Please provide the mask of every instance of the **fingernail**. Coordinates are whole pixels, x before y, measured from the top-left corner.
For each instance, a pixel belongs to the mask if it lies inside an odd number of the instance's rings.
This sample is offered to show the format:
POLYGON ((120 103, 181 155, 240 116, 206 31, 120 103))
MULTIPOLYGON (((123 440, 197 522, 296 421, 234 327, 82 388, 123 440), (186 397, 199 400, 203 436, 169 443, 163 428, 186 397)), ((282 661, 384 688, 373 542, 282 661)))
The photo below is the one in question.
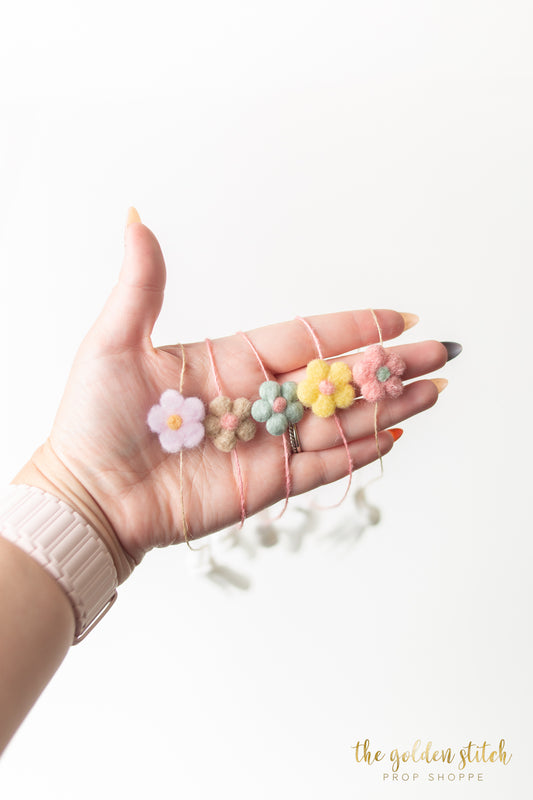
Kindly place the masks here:
POLYGON ((462 345, 456 342, 441 342, 447 350, 448 355, 447 362, 453 359, 461 353, 463 349, 462 345))
POLYGON ((419 318, 418 315, 410 313, 399 312, 404 320, 404 331, 411 328, 419 322, 419 318))
POLYGON ((436 379, 431 379, 432 383, 433 382, 437 389, 439 393, 443 391, 446 387, 448 384, 448 379, 438 378, 436 379))
POLYGON ((128 210, 126 226, 127 228, 131 223, 142 222, 138 212, 135 207, 131 206, 128 210))
POLYGON ((400 428, 394 428, 390 429, 387 429, 387 433, 388 431, 392 436, 395 443, 402 435, 404 431, 400 428))

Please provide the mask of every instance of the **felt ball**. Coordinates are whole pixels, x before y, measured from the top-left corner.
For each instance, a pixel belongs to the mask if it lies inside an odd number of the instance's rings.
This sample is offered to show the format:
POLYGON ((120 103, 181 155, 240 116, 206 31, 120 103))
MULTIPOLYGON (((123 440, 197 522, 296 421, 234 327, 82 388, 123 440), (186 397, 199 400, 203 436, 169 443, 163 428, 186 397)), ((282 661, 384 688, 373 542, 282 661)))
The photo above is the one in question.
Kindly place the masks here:
POLYGON ((347 384, 341 387, 335 392, 334 399, 337 407, 342 409, 350 406, 353 402, 355 398, 355 390, 351 384, 347 384))
POLYGON ((319 382, 318 387, 321 394, 328 395, 332 395, 336 392, 336 387, 334 383, 328 380, 323 380, 319 382))
POLYGON ((336 404, 334 396, 331 396, 319 394, 312 406, 312 410, 314 414, 320 417, 325 418, 332 416, 335 412, 336 404))
POLYGON ((377 370, 376 375, 377 380, 382 383, 389 379, 392 376, 390 371, 387 366, 382 366, 377 370))
POLYGON ((229 431, 235 431, 239 424, 239 419, 235 414, 231 413, 225 413, 220 419, 220 424, 223 429, 229 431))
POLYGON ((374 381, 376 382, 364 384, 362 388, 362 392, 364 399, 368 401, 373 403, 386 398, 387 394, 383 384, 378 383, 380 382, 374 381))
POLYGON ((283 413, 287 406, 287 401, 284 397, 278 396, 280 397, 276 397, 272 405, 272 408, 275 413, 283 413))
POLYGON ((319 394, 318 384, 310 380, 306 380, 299 383, 297 387, 297 398, 306 406, 312 406, 319 394))
POLYGON ((161 405, 153 405, 149 412, 147 419, 147 423, 151 431, 155 433, 159 433, 165 429, 167 420, 169 415, 168 412, 163 409, 161 405))
POLYGON ((286 381, 281 386, 281 394, 287 401, 289 403, 297 401, 297 383, 294 381, 286 381))
POLYGON ((184 439, 183 432, 178 432, 167 429, 166 431, 162 431, 159 435, 159 440, 162 448, 165 452, 172 453, 176 453, 180 451, 184 448, 184 439))
POLYGON ((197 397, 188 397, 184 399, 183 404, 179 413, 182 417, 184 422, 194 421, 197 422, 202 422, 205 417, 205 407, 203 402, 197 397))
POLYGON ((214 443, 217 448, 218 449, 223 452, 230 452, 235 447, 236 443, 236 439, 235 434, 233 431, 222 429, 218 435, 214 439, 214 443))
POLYGON ((276 436, 281 435, 284 433, 288 426, 288 422, 286 416, 280 413, 273 413, 271 417, 267 420, 266 424, 266 428, 269 433, 276 436))
POLYGON ((211 438, 213 438, 219 434, 221 430, 220 417, 214 414, 208 414, 205 419, 204 423, 206 434, 211 438))
POLYGON ((406 365, 403 359, 398 355, 396 353, 388 352, 387 365, 392 375, 397 376, 402 376, 406 368, 406 365))
POLYGON ((314 359, 307 364, 306 373, 307 379, 318 382, 321 380, 327 379, 330 369, 330 365, 325 361, 321 359, 314 359))
POLYGON ((259 399, 254 402, 251 409, 251 415, 256 421, 261 422, 265 422, 271 417, 272 413, 272 409, 271 405, 267 400, 263 399, 259 399))
POLYGON ((233 403, 233 413, 237 415, 241 419, 242 419, 250 415, 252 403, 249 399, 242 397, 234 400, 233 403))
POLYGON ((261 398, 271 404, 273 403, 276 398, 280 395, 280 387, 278 383, 274 381, 264 381, 259 388, 259 393, 261 398))
POLYGON ((346 363, 339 361, 332 364, 329 371, 328 379, 336 384, 345 384, 351 382, 352 378, 352 371, 346 363))
POLYGON ((187 425, 185 425, 179 430, 183 430, 184 434, 183 444, 185 448, 191 448, 197 446, 201 442, 205 435, 205 430, 202 422, 192 422, 187 425))
POLYGON ((184 401, 183 397, 177 390, 169 389, 163 392, 160 398, 160 404, 162 408, 170 413, 176 413, 181 407, 184 401))
POLYGON ((304 413, 304 408, 301 402, 297 401, 289 403, 285 411, 285 415, 289 423, 294 424, 300 422, 303 417, 304 413))
POLYGON ((220 417, 224 414, 231 412, 233 403, 230 398, 221 395, 212 400, 209 405, 209 409, 210 413, 220 417))
POLYGON ((251 418, 247 418, 241 423, 237 429, 236 434, 239 439, 244 442, 247 442, 254 438, 256 431, 256 427, 255 423, 251 418))
POLYGON ((398 376, 391 376, 387 382, 387 391, 388 395, 394 399, 397 399, 403 392, 404 388, 403 384, 401 380, 398 376))

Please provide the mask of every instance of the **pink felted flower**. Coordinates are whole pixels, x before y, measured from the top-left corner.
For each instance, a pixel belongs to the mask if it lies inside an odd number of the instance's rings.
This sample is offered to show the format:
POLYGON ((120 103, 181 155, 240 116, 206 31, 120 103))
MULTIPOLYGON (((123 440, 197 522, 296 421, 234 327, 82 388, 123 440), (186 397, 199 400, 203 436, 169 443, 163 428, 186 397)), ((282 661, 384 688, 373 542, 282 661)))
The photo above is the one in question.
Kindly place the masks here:
POLYGON ((380 345, 376 345, 367 349, 363 357, 357 361, 353 369, 354 382, 359 386, 363 398, 370 402, 376 402, 387 397, 396 398, 403 393, 403 385, 401 379, 406 367, 405 362, 397 355, 386 350, 380 345))
POLYGON ((154 405, 149 412, 147 420, 148 425, 153 432, 158 434, 162 448, 167 452, 174 453, 197 446, 204 439, 205 431, 202 422, 205 416, 205 408, 203 402, 197 397, 184 398, 177 390, 169 389, 162 394, 158 405, 154 405))

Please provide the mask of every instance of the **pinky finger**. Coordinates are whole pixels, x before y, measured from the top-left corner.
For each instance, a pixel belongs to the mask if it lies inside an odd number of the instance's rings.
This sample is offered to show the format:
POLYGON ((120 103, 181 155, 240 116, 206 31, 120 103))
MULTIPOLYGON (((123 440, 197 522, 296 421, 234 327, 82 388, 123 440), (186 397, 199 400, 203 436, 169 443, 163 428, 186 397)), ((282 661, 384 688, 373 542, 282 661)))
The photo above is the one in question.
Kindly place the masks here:
MULTIPOLYGON (((328 450, 299 453, 293 457, 291 465, 292 479, 292 494, 297 495, 311 490, 319 486, 333 482, 347 476, 348 470, 346 449, 342 445, 328 450)), ((377 460, 379 456, 376 446, 375 435, 349 443, 349 449, 353 464, 354 471, 377 460)), ((378 436, 379 448, 382 455, 386 455, 392 448, 394 441, 393 434, 387 431, 381 431, 378 436)))

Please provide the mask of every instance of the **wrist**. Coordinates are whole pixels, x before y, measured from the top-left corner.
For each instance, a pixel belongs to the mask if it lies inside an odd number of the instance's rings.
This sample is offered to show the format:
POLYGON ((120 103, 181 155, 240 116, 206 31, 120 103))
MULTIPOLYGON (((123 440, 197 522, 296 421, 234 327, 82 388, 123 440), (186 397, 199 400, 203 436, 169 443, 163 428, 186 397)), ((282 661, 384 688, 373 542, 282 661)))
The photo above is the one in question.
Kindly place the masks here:
POLYGON ((27 463, 12 480, 12 484, 35 487, 58 498, 84 519, 98 535, 111 555, 116 570, 118 586, 126 580, 140 560, 136 560, 123 547, 105 513, 89 492, 58 456, 49 439, 38 448, 27 463))
POLYGON ((12 484, 0 492, 0 536, 15 545, 48 573, 63 590, 70 602, 75 616, 75 628, 74 645, 82 640, 110 608, 117 596, 117 573, 110 553, 98 534, 84 518, 56 496, 36 487, 18 484, 12 484))

